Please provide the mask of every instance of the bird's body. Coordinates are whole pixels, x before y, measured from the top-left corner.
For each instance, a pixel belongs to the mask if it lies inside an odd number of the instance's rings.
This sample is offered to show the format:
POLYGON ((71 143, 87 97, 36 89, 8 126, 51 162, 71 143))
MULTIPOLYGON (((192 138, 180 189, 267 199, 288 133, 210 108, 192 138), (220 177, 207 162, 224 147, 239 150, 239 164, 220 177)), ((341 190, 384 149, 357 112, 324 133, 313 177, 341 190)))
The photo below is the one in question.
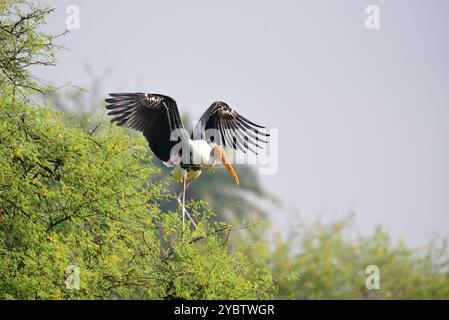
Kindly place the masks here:
MULTIPOLYGON (((158 94, 138 93, 112 93, 110 98, 106 99, 109 115, 114 116, 113 120, 120 126, 128 127, 140 131, 147 139, 150 147, 156 157, 163 161, 166 166, 173 167, 172 176, 176 182, 183 183, 183 200, 185 199, 185 190, 192 181, 200 176, 202 168, 215 166, 217 160, 223 164, 230 172, 236 185, 239 186, 239 179, 225 153, 224 147, 228 147, 245 152, 249 150, 257 154, 254 148, 261 148, 259 142, 268 143, 262 138, 270 135, 260 131, 262 127, 250 121, 229 107, 226 103, 219 101, 213 103, 203 114, 190 136, 184 128, 175 100, 167 96, 158 94)), ((185 211, 185 206, 183 201, 183 218, 185 211)))
MULTIPOLYGON (((182 183, 183 177, 186 177, 187 181, 190 182, 194 180, 200 176, 202 171, 201 170, 205 167, 213 167, 216 162, 213 156, 213 149, 215 145, 211 143, 208 143, 204 140, 196 140, 188 139, 188 146, 190 153, 190 164, 186 165, 182 163, 176 164, 175 167, 171 173, 171 175, 177 183, 182 183)), ((164 163, 168 166, 170 164, 164 163)))
POLYGON ((182 183, 185 176, 187 181, 192 181, 196 179, 201 175, 202 171, 201 169, 191 169, 190 171, 186 169, 184 169, 179 165, 178 165, 172 170, 171 175, 176 183, 182 183))

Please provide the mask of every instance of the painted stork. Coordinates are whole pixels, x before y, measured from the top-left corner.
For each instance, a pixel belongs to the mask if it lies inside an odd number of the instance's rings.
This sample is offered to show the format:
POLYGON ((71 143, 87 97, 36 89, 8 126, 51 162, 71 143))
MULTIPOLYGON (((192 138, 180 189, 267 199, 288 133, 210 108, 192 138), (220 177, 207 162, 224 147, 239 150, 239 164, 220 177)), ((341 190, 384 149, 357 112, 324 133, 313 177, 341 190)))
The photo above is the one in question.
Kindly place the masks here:
POLYGON ((182 206, 182 220, 184 224, 186 214, 196 227, 195 223, 185 208, 185 191, 192 181, 199 177, 202 167, 211 168, 215 166, 217 160, 227 168, 233 177, 236 186, 239 186, 239 179, 230 162, 223 147, 229 147, 246 153, 248 150, 257 154, 257 148, 261 148, 258 142, 267 143, 263 138, 270 134, 259 130, 266 128, 250 121, 221 101, 214 102, 203 114, 196 125, 191 135, 187 133, 181 120, 176 102, 173 98, 160 94, 138 93, 110 93, 106 101, 109 115, 113 116, 112 121, 123 127, 128 127, 142 132, 148 141, 150 148, 156 157, 163 161, 166 166, 175 168, 171 174, 177 183, 182 183, 182 190, 177 198, 178 203, 182 206))

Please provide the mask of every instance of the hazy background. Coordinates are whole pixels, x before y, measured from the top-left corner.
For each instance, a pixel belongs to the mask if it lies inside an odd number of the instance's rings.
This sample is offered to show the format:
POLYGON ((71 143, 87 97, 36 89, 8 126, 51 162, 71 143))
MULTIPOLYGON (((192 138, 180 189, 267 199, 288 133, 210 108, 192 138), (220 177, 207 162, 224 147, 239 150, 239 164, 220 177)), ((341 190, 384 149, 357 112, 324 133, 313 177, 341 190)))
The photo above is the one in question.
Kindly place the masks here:
POLYGON ((65 30, 65 7, 73 3, 80 8, 81 27, 63 40, 70 51, 60 53, 58 67, 37 73, 41 77, 58 86, 70 81, 90 88, 92 74, 102 78, 97 94, 101 96, 113 91, 144 91, 167 94, 176 99, 181 110, 188 110, 195 119, 215 100, 223 100, 254 121, 279 130, 279 171, 273 176, 261 176, 262 183, 284 201, 285 207, 272 213, 281 225, 287 224, 292 211, 298 210, 304 218, 311 219, 318 215, 331 219, 355 210, 359 229, 366 232, 382 223, 396 239, 402 236, 411 245, 422 245, 436 232, 443 237, 449 237, 449 45, 449 1, 225 1, 84 1, 46 0, 58 10, 49 20, 49 31, 58 32, 65 30), (380 7, 380 30, 370 31, 365 28, 366 8, 370 3, 380 7), (89 77, 86 65, 92 70, 89 77))

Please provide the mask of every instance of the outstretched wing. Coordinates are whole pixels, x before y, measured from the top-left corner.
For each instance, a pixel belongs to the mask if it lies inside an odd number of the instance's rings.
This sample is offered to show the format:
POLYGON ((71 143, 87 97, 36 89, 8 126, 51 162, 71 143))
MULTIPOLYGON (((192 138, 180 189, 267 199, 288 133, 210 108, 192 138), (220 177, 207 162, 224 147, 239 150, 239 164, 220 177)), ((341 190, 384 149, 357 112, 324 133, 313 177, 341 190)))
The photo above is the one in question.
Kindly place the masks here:
POLYGON ((213 103, 205 112, 201 117, 193 132, 193 139, 205 139, 220 145, 245 152, 249 150, 257 154, 257 148, 262 148, 260 145, 268 142, 262 138, 270 135, 260 130, 266 128, 250 121, 231 108, 224 102, 219 101, 213 103))
POLYGON ((119 126, 128 127, 142 132, 149 142, 149 145, 155 156, 165 162, 169 161, 172 148, 182 139, 188 138, 183 126, 175 100, 167 96, 157 94, 139 93, 112 93, 108 95, 112 98, 104 99, 107 103, 106 107, 109 115, 114 116, 111 121, 116 122, 119 126), (171 141, 171 134, 175 129, 180 129, 178 140, 171 141))

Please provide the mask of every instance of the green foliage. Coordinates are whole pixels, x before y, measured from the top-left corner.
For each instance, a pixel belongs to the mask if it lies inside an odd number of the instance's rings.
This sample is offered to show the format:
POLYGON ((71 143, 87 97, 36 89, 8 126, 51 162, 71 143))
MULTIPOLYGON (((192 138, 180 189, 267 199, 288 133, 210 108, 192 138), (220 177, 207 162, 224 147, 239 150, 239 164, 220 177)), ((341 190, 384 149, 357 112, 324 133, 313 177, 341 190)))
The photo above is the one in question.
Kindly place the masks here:
MULTIPOLYGON (((273 278, 279 289, 278 298, 307 299, 449 299, 449 255, 445 241, 442 246, 432 243, 419 250, 407 248, 403 241, 394 244, 382 228, 377 228, 373 234, 364 236, 354 234, 352 217, 326 224, 318 220, 311 224, 292 222, 292 227, 288 235, 276 236, 271 248, 271 254, 266 263, 272 266, 273 278), (371 265, 377 266, 380 271, 380 290, 368 289, 365 284, 368 275, 366 268, 371 265)), ((253 236, 253 242, 258 243, 264 240, 259 235, 260 229, 253 236)), ((243 242, 248 243, 247 237, 243 242)))
POLYGON ((46 16, 54 10, 50 8, 36 5, 26 0, 0 0, 0 87, 7 85, 42 92, 48 91, 49 88, 44 88, 36 79, 31 76, 30 68, 40 66, 51 66, 55 64, 55 49, 61 48, 55 44, 55 40, 59 35, 51 35, 40 31, 40 26, 44 25, 46 16))

